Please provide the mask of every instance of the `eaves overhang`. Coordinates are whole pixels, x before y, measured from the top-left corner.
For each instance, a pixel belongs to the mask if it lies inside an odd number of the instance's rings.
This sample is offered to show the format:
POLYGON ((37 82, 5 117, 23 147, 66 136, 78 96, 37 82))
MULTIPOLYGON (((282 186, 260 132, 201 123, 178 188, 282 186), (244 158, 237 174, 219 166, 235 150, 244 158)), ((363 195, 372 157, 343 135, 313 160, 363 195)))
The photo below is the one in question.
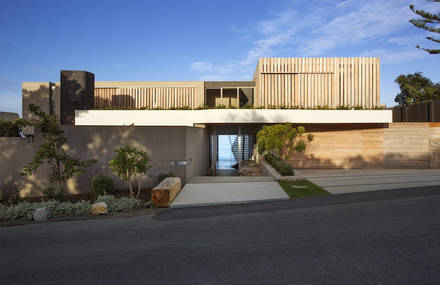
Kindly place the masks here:
POLYGON ((198 124, 257 123, 265 124, 290 122, 293 123, 320 123, 392 123, 392 110, 284 110, 262 109, 210 109, 208 110, 79 110, 75 111, 75 125, 80 126, 126 126, 130 125, 137 126, 182 126, 191 127, 198 124))

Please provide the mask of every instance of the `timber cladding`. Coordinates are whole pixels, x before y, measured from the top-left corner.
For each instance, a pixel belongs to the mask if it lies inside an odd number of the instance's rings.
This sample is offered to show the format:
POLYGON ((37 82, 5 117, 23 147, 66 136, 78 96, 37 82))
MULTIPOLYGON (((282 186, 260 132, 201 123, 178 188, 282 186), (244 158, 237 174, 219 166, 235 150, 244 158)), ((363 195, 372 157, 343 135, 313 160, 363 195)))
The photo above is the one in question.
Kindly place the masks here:
POLYGON ((305 153, 294 154, 290 162, 294 167, 301 168, 421 168, 440 167, 440 147, 439 141, 440 137, 440 128, 434 127, 427 123, 392 123, 388 124, 353 124, 305 125, 307 131, 313 133, 315 138, 307 147, 305 153))
POLYGON ((307 108, 313 108, 317 106, 327 106, 334 108, 341 105, 353 107, 358 106, 369 108, 380 106, 380 58, 360 57, 358 58, 260 58, 253 78, 256 82, 257 93, 255 102, 257 106, 268 107, 268 106, 285 107, 297 106, 307 108))
POLYGON ((120 88, 95 88, 94 103, 94 107, 99 109, 104 108, 116 108, 139 109, 143 108, 147 109, 164 108, 162 109, 185 107, 192 109, 197 108, 196 99, 197 93, 195 87, 124 87, 120 88))

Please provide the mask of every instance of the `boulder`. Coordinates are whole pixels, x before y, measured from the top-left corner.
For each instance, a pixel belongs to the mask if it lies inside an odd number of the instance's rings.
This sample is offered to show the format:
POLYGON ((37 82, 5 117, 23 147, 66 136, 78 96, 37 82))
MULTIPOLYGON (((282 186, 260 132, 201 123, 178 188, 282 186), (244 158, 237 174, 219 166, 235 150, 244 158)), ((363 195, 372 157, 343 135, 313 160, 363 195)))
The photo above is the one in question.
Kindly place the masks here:
POLYGON ((49 211, 47 208, 38 208, 34 211, 33 216, 34 221, 38 222, 42 222, 47 220, 49 211))
POLYGON ((94 203, 91 207, 91 214, 94 215, 107 214, 108 212, 108 207, 106 203, 104 202, 97 202, 99 203, 94 203))

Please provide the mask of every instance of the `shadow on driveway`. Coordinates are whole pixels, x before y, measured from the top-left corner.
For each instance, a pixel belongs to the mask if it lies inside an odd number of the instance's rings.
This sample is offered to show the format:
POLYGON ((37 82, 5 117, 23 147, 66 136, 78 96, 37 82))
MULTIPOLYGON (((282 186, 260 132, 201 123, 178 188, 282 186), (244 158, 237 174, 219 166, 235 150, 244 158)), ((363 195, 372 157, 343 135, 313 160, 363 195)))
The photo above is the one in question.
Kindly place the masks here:
POLYGON ((224 205, 168 209, 163 211, 153 218, 156 220, 161 221, 171 220, 192 219, 248 213, 275 211, 323 206, 327 206, 350 203, 356 203, 395 199, 402 199, 416 197, 436 195, 440 195, 440 186, 429 186, 425 187, 409 188, 402 189, 374 191, 368 192, 350 193, 328 196, 304 198, 292 200, 232 205, 224 205))

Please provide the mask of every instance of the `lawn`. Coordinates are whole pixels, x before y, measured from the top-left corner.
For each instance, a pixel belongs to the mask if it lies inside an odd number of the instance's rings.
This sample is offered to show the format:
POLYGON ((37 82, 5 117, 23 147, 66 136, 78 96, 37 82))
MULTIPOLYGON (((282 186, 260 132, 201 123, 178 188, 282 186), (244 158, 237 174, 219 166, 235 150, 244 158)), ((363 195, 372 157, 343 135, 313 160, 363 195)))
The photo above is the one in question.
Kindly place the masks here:
POLYGON ((279 181, 280 186, 281 186, 291 199, 306 197, 331 195, 331 194, 320 187, 307 180, 302 180, 298 181, 279 181), (307 188, 294 188, 295 186, 305 187, 307 188))

